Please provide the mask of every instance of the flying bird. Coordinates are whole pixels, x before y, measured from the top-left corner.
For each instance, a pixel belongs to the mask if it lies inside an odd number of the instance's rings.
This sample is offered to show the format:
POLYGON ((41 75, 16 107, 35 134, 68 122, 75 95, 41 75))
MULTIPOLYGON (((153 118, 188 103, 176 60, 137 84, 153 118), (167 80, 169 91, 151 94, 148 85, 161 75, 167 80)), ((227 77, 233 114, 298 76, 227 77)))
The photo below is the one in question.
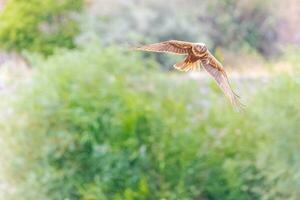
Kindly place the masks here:
POLYGON ((187 57, 182 61, 177 63, 173 66, 178 70, 186 72, 192 70, 197 70, 201 66, 214 78, 218 85, 230 101, 235 107, 240 108, 244 106, 239 100, 239 96, 233 91, 231 87, 226 73, 222 65, 210 52, 204 43, 196 43, 174 40, 169 40, 169 41, 141 46, 142 47, 133 48, 133 50, 156 52, 170 53, 175 54, 184 55, 187 57))

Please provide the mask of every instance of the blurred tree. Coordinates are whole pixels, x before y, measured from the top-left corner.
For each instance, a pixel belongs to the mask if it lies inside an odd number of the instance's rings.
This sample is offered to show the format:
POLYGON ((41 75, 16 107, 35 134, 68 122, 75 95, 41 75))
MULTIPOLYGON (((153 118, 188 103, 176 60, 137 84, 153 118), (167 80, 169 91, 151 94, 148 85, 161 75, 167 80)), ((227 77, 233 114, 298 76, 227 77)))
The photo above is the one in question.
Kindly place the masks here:
POLYGON ((207 12, 203 13, 199 13, 198 20, 207 27, 205 30, 206 34, 212 39, 214 48, 219 47, 224 47, 236 50, 249 47, 257 50, 257 51, 265 56, 270 56, 277 53, 277 45, 278 35, 276 15, 273 11, 273 1, 268 0, 263 2, 255 0, 253 1, 240 0, 242 1, 232 0, 220 1, 216 0, 212 0, 207 3, 207 12))
POLYGON ((81 9, 83 5, 83 0, 30 0, 26 1, 18 0, 9 0, 6 4, 4 9, 0 15, 0 46, 8 50, 23 51, 21 50, 37 51, 47 55, 52 53, 55 47, 65 47, 70 48, 74 47, 73 39, 79 30, 76 23, 70 14, 72 11, 76 11, 81 9))
MULTIPOLYGON (((84 18, 85 22, 88 20, 93 23, 83 23, 84 30, 92 30, 96 32, 104 43, 128 43, 132 44, 137 43, 148 43, 171 39, 205 42, 211 47, 213 52, 218 47, 225 48, 232 51, 243 50, 254 50, 266 57, 271 56, 277 53, 278 29, 277 30, 278 19, 276 11, 276 6, 273 1, 267 0, 263 2, 256 0, 227 0, 223 1, 213 0, 204 0, 200 2, 195 0, 188 1, 180 0, 175 0, 171 3, 157 0, 138 1, 111 3, 107 0, 93 0, 99 4, 92 4, 90 9, 92 14, 89 13, 89 18, 84 18), (103 13, 102 10, 110 10, 103 13)), ((165 66, 170 66, 171 61, 158 55, 157 60, 165 66)))

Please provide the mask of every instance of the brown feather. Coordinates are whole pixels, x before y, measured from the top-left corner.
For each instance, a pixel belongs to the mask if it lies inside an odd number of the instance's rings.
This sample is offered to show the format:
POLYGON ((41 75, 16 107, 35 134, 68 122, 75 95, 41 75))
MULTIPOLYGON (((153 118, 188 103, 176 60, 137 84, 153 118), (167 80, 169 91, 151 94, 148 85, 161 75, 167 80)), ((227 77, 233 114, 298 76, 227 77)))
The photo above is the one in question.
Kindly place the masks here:
POLYGON ((224 93, 229 99, 232 104, 237 107, 240 108, 244 106, 239 100, 239 96, 233 92, 232 88, 231 87, 226 73, 224 69, 221 64, 217 61, 217 59, 208 52, 209 54, 208 59, 202 61, 202 64, 205 70, 215 79, 217 83, 224 93))
POLYGON ((169 40, 171 41, 166 41, 164 42, 147 45, 146 45, 139 47, 133 49, 136 50, 147 51, 154 52, 162 52, 178 54, 183 55, 187 55, 192 47, 193 44, 192 43, 174 40, 169 40))
POLYGON ((239 96, 234 93, 230 85, 228 78, 224 69, 221 63, 210 53, 205 44, 201 43, 193 43, 175 40, 170 40, 164 42, 147 45, 136 48, 133 49, 136 50, 155 52, 162 52, 178 54, 183 55, 187 55, 185 60, 177 63, 173 66, 178 70, 183 71, 195 70, 199 68, 201 63, 204 68, 216 81, 218 85, 234 106, 241 109, 244 105, 239 101, 239 96))
POLYGON ((196 70, 200 68, 200 65, 199 58, 198 58, 191 54, 189 54, 184 61, 179 62, 174 65, 174 69, 175 68, 180 71, 184 71, 186 72, 192 70, 196 70))

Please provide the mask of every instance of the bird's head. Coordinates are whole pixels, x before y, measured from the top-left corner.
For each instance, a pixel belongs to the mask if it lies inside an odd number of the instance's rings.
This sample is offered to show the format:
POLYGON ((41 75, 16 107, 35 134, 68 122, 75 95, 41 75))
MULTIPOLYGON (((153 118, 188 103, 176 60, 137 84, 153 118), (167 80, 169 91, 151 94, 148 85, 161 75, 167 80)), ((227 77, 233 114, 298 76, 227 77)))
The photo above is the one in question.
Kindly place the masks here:
POLYGON ((198 53, 203 53, 207 51, 207 48, 205 44, 203 43, 196 43, 194 47, 194 51, 198 53))

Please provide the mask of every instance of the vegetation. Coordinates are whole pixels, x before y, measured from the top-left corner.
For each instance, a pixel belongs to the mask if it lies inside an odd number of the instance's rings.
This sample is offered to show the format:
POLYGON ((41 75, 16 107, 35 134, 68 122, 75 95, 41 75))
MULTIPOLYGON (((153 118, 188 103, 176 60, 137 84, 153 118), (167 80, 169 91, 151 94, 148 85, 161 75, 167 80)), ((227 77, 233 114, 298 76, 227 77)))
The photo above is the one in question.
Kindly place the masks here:
MULTIPOLYGON (((258 199, 265 200, 298 199, 300 186, 299 171, 300 159, 299 155, 300 145, 299 129, 300 113, 299 46, 285 48, 288 53, 282 55, 278 62, 262 60, 261 65, 270 65, 268 76, 251 77, 258 64, 254 61, 250 79, 244 75, 236 79, 245 94, 243 100, 247 106, 245 112, 235 112, 213 80, 200 79, 194 80, 184 74, 162 71, 158 66, 165 67, 174 62, 163 56, 151 57, 147 54, 132 53, 124 50, 124 46, 145 42, 153 42, 170 39, 177 39, 206 42, 218 58, 241 60, 240 65, 253 65, 245 62, 255 57, 264 58, 277 54, 280 28, 279 12, 273 10, 272 1, 202 0, 200 6, 198 0, 187 1, 174 0, 172 5, 159 0, 132 1, 100 0, 100 9, 83 5, 94 1, 72 0, 8 0, 4 9, 0 14, 0 45, 3 50, 24 53, 30 64, 29 76, 16 87, 2 87, 0 75, 0 131, 1 161, 0 170, 6 170, 0 176, 0 192, 7 182, 9 191, 5 193, 5 199, 16 200, 46 199, 53 200, 184 200, 247 200, 258 199), (226 48, 226 54, 221 48, 226 48)), ((11 83, 15 80, 6 77, 11 83)))
MULTIPOLYGON (((277 42, 279 38, 278 22, 279 23, 277 10, 273 9, 274 1, 267 0, 263 2, 256 0, 249 1, 227 0, 223 1, 213 0, 202 0, 200 4, 198 0, 192 0, 187 3, 180 0, 175 0, 171 5, 159 0, 152 0, 146 3, 129 3, 122 6, 115 6, 111 8, 112 12, 108 13, 99 13, 94 17, 85 18, 85 21, 90 21, 90 23, 84 24, 85 29, 90 29, 94 31, 107 43, 114 42, 123 43, 128 42, 132 43, 143 42, 154 42, 173 39, 204 42, 210 46, 213 51, 218 48, 225 48, 232 51, 242 50, 249 51, 249 50, 256 51, 265 56, 277 55, 278 49, 277 42)), ((158 57, 158 59, 162 64, 165 59, 158 57)))
POLYGON ((4 10, 0 14, 0 43, 2 48, 19 51, 25 50, 41 52, 47 55, 52 53, 54 48, 61 47, 73 48, 74 46, 73 38, 78 34, 79 29, 73 18, 69 15, 71 11, 79 10, 82 6, 83 0, 77 0, 32 0, 24 1, 16 0, 8 0, 4 10))
MULTIPOLYGON (((214 52, 217 48, 225 48, 234 51, 238 50, 257 51, 265 56, 275 55, 278 51, 277 45, 278 35, 278 18, 276 11, 270 9, 273 2, 268 0, 263 3, 255 0, 251 4, 244 1, 230 0, 221 2, 214 0, 204 0, 199 8, 198 1, 192 1, 186 6, 182 6, 182 1, 175 2, 174 6, 167 9, 164 2, 156 0, 152 0, 147 3, 129 3, 122 6, 113 6, 111 13, 102 13, 99 11, 93 14, 86 8, 86 14, 74 17, 74 12, 82 10, 84 0, 47 0, 43 1, 35 0, 24 1, 14 0, 8 0, 4 9, 0 14, 0 45, 3 49, 20 52, 27 51, 39 52, 48 55, 52 54, 54 49, 63 47, 72 48, 76 46, 74 40, 78 39, 79 42, 86 43, 85 39, 81 40, 77 38, 85 38, 85 35, 94 32, 101 40, 105 44, 117 42, 126 45, 127 40, 130 44, 140 42, 155 42, 172 38, 193 41, 205 41, 211 48, 214 52), (180 9, 182 14, 177 14, 180 9)), ((161 63, 169 65, 170 61, 164 57, 158 55, 157 60, 161 63)), ((110 2, 102 6, 109 6, 110 2)))
POLYGON ((19 93, 9 106, 15 108, 12 115, 1 126, 7 142, 15 154, 10 172, 15 178, 19 195, 15 198, 32 199, 124 199, 128 200, 143 199, 195 199, 199 198, 214 199, 278 199, 298 196, 297 183, 297 170, 298 160, 297 155, 299 139, 296 133, 299 128, 299 107, 294 103, 300 100, 299 82, 289 77, 283 77, 273 80, 275 84, 257 95, 257 100, 253 99, 244 113, 235 113, 229 105, 224 105, 224 98, 217 102, 216 98, 222 97, 220 93, 214 93, 207 97, 197 93, 196 83, 192 81, 172 81, 172 77, 159 73, 151 67, 155 64, 151 61, 146 62, 147 69, 143 68, 142 59, 129 55, 115 55, 118 50, 113 48, 105 49, 90 47, 85 50, 68 52, 61 52, 47 60, 37 61, 38 68, 33 81, 21 87, 19 93), (213 105, 205 106, 201 99, 213 101, 213 105))

